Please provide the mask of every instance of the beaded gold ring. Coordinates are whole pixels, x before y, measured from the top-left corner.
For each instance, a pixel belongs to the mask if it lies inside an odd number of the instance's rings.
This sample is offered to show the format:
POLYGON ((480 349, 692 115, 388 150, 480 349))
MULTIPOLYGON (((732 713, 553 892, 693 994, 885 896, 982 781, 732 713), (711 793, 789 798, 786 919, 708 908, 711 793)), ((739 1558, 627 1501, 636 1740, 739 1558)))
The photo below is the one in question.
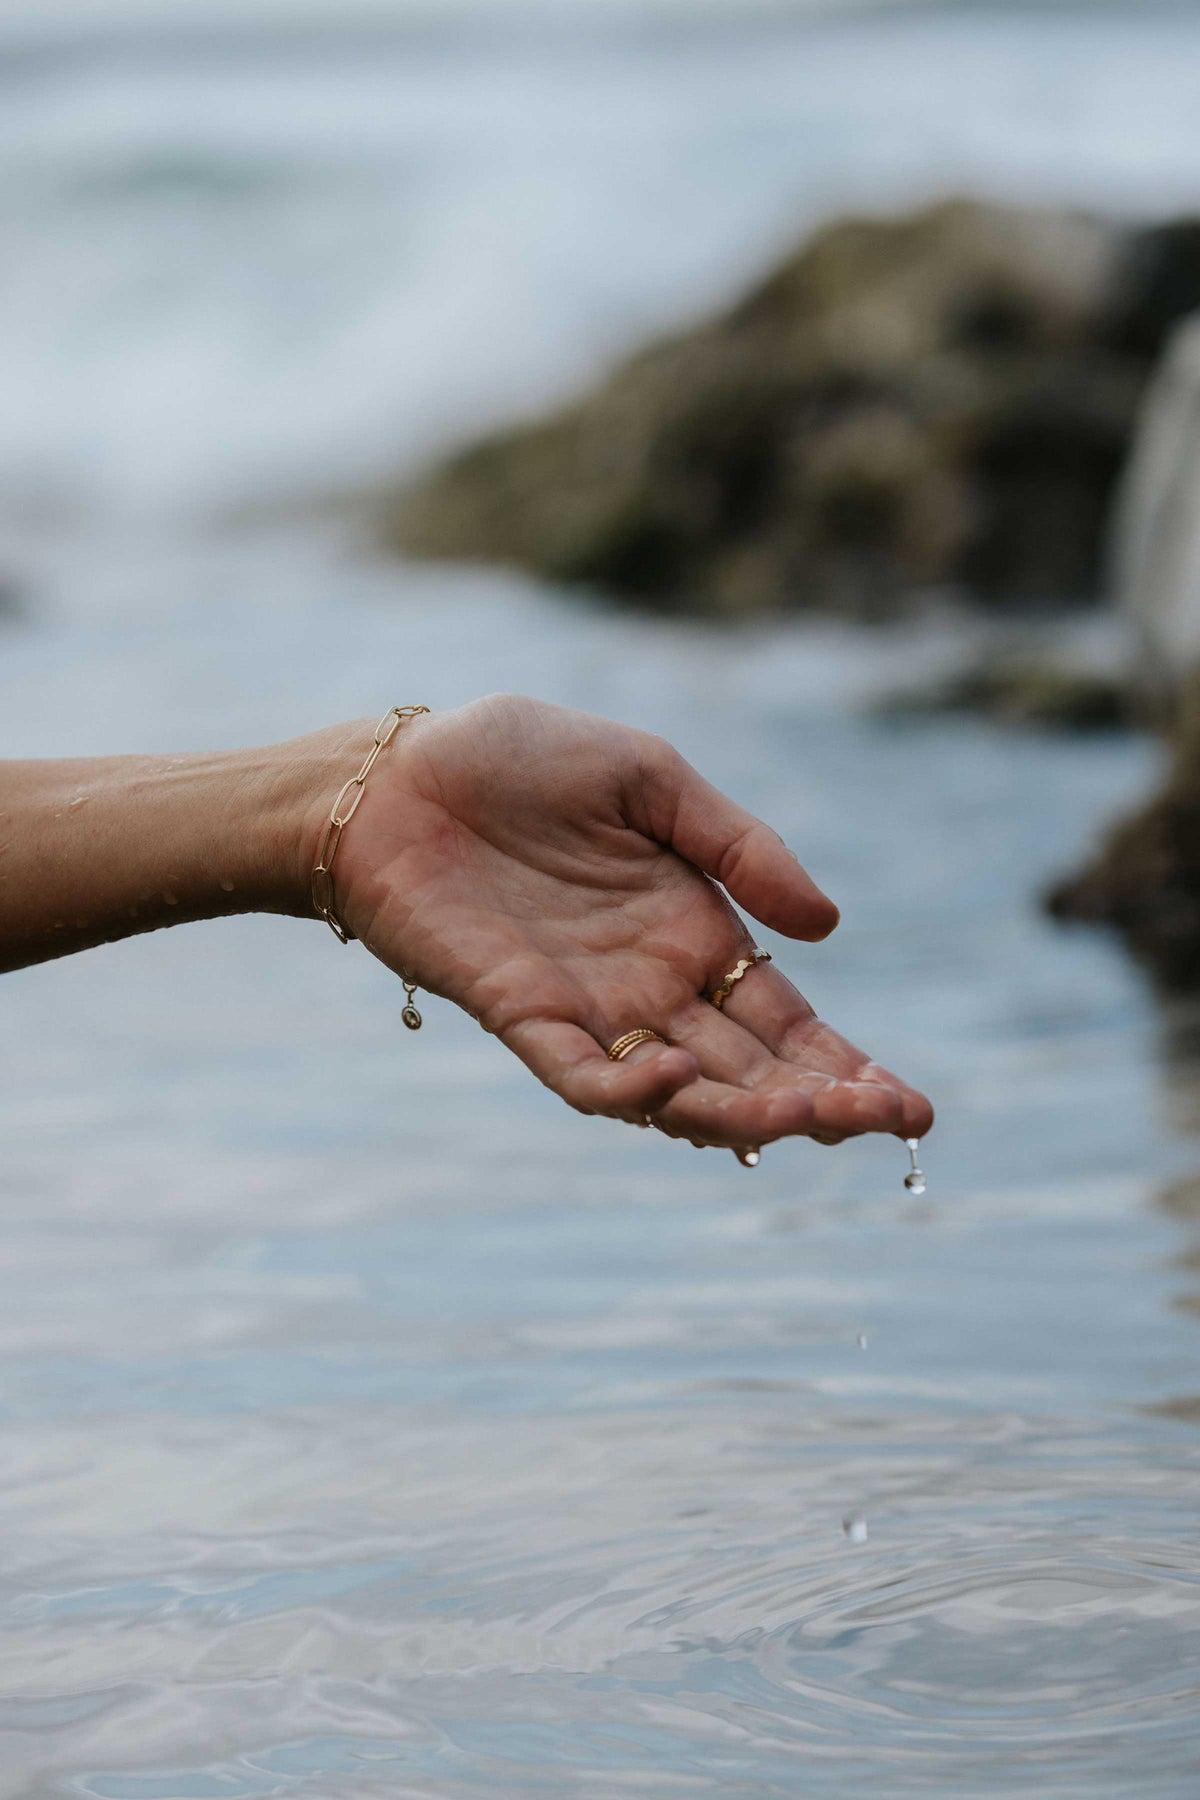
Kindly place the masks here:
POLYGON ((749 955, 741 960, 714 991, 707 996, 711 1004, 718 1010, 722 1009, 734 986, 750 970, 758 963, 771 961, 771 956, 768 951, 755 947, 749 955))

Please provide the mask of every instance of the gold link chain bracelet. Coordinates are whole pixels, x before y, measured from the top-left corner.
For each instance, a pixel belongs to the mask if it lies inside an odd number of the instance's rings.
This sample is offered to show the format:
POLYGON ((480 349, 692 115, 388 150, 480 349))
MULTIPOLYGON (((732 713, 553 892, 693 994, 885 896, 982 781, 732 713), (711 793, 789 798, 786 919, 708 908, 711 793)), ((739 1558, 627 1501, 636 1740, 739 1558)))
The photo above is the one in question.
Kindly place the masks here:
MULTIPOLYGON (((312 899, 317 915, 325 921, 341 943, 347 944, 351 938, 335 907, 332 868, 344 829, 353 816, 361 800, 366 781, 378 757, 405 721, 431 711, 426 705, 393 706, 377 724, 371 747, 358 772, 344 784, 332 806, 311 878, 312 899)), ((417 986, 405 974, 400 975, 408 999, 400 1017, 410 1029, 419 1029, 423 1021, 413 1001, 417 986)))

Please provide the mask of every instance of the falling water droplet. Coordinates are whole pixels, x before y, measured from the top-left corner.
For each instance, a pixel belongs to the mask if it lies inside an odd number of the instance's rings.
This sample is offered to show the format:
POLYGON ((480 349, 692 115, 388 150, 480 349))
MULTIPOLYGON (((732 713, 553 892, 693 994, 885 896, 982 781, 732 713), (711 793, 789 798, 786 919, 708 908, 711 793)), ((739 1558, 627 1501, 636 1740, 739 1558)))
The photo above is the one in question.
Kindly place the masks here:
POLYGON ((910 1170, 904 1179, 904 1186, 908 1192, 918 1195, 924 1194, 926 1190, 926 1176, 917 1164, 917 1151, 919 1147, 919 1139, 904 1140, 910 1157, 910 1170))
POLYGON ((865 1349, 868 1344, 868 1338, 866 1333, 860 1332, 857 1336, 857 1346, 861 1349, 865 1349))
POLYGON ((842 1527, 844 1535, 849 1542, 857 1545, 867 1542, 869 1535, 867 1522, 860 1513, 850 1513, 843 1518, 842 1527))

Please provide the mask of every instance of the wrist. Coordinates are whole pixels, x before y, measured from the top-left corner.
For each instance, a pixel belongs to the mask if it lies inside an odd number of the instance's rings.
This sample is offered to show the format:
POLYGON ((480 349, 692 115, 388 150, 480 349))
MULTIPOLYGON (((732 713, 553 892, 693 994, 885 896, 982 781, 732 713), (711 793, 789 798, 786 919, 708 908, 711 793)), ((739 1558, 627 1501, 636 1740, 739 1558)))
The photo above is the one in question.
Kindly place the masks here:
POLYGON ((255 803, 257 875, 264 894, 263 909, 299 917, 314 917, 311 876, 334 799, 347 777, 355 772, 371 739, 373 723, 360 720, 338 724, 271 747, 255 803))
MULTIPOLYGON (((305 917, 319 916, 313 898, 313 873, 323 848, 327 858, 333 853, 327 839, 333 805, 361 768, 372 747, 377 721, 364 718, 346 722, 276 747, 277 764, 266 816, 271 821, 264 841, 276 894, 272 909, 305 917)), ((346 848, 339 847, 330 882, 336 910, 354 863, 352 832, 356 837, 385 784, 385 766, 381 762, 368 776, 352 822, 347 822, 346 848)), ((403 755, 411 721, 407 719, 388 741, 382 752, 394 782, 394 765, 403 755)), ((353 789, 342 801, 342 816, 353 803, 353 789)))

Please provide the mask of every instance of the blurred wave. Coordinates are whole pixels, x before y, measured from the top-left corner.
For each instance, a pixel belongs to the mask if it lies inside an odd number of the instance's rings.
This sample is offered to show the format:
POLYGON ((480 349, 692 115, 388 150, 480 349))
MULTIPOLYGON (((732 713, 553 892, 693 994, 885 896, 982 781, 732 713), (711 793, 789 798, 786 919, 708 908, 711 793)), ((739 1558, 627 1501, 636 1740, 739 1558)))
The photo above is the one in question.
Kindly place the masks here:
POLYGON ((528 6, 464 2, 424 36, 429 7, 375 7, 371 30, 321 6, 298 15, 270 4, 214 15, 209 8, 5 9, 3 26, 38 36, 38 55, 9 52, 0 127, 0 226, 8 255, 0 283, 0 529, 51 530, 107 515, 193 518, 213 509, 358 490, 465 434, 546 404, 636 342, 722 301, 814 222, 848 207, 878 208, 958 189, 1156 214, 1187 208, 1200 194, 1193 71, 1200 61, 1200 17, 1193 7, 1149 21, 1145 8, 831 10, 809 21, 785 9, 702 8, 729 27, 716 37, 688 32, 698 10, 597 3, 569 13, 611 25, 602 42, 563 24, 507 39, 488 22, 534 18, 528 6))

